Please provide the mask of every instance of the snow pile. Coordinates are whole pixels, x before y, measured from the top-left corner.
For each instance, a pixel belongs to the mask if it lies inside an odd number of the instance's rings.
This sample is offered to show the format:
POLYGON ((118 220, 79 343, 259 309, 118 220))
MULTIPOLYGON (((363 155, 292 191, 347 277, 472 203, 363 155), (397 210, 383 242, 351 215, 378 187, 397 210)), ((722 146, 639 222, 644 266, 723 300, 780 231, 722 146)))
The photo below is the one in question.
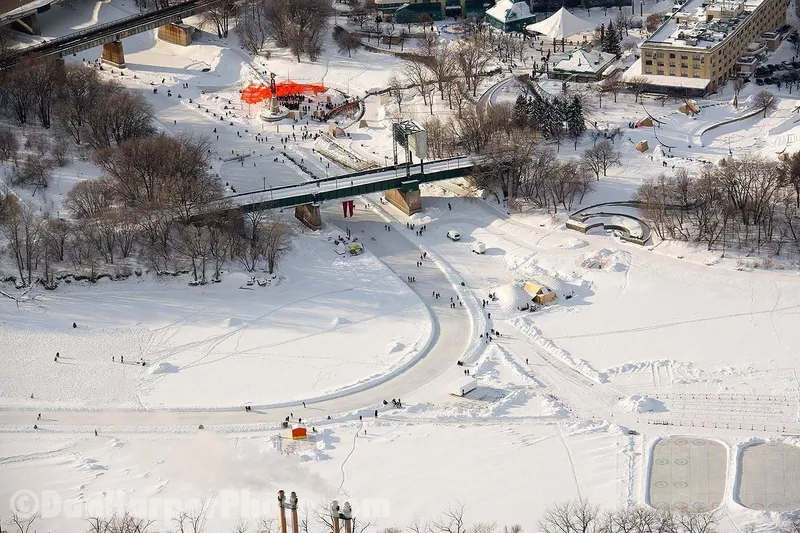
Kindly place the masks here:
POLYGON ((148 370, 148 374, 155 375, 177 373, 180 368, 167 362, 162 362, 152 366, 148 370))
POLYGON ((391 353, 400 352, 405 348, 405 344, 394 341, 391 341, 391 342, 387 344, 387 353, 391 353))
POLYGON ((226 324, 227 326, 232 327, 236 327, 242 325, 242 320, 238 318, 234 318, 232 317, 227 319, 226 324))
POLYGON ((628 270, 632 258, 628 252, 617 250, 613 251, 607 248, 603 248, 581 257, 578 263, 579 266, 589 269, 602 269, 613 272, 624 272, 628 270))
POLYGON ((664 155, 663 149, 661 145, 656 145, 656 146, 653 151, 653 157, 654 161, 660 161, 663 159, 664 155))
POLYGON ((532 296, 527 293, 519 283, 510 283, 490 290, 487 292, 494 293, 497 299, 494 303, 499 306, 501 312, 507 315, 517 313, 521 307, 532 303, 532 296))
POLYGON ((347 325, 351 323, 349 320, 343 317, 337 316, 331 322, 331 328, 335 328, 347 325))
POLYGON ((646 396, 634 395, 621 400, 618 404, 621 409, 627 412, 637 413, 656 412, 666 412, 667 409, 661 401, 646 396))
POLYGON ((557 249, 561 249, 568 250, 580 248, 587 246, 588 244, 587 242, 581 239, 574 237, 569 237, 560 242, 553 245, 552 248, 557 249))

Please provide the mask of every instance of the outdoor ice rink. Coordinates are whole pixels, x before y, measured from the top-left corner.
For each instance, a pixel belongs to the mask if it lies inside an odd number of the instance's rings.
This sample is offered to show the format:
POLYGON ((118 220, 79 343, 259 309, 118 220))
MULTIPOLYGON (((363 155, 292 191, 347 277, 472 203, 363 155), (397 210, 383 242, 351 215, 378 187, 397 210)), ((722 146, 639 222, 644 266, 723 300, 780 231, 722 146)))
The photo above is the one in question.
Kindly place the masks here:
POLYGON ((782 512, 800 509, 800 448, 790 445, 771 442, 749 446, 743 450, 738 484, 739 490, 738 499, 742 505, 751 509, 782 512))
POLYGON ((703 511, 716 509, 720 505, 725 489, 727 457, 725 446, 716 441, 693 437, 674 437, 659 440, 654 448, 651 466, 648 500, 651 505, 657 508, 673 507, 703 511))

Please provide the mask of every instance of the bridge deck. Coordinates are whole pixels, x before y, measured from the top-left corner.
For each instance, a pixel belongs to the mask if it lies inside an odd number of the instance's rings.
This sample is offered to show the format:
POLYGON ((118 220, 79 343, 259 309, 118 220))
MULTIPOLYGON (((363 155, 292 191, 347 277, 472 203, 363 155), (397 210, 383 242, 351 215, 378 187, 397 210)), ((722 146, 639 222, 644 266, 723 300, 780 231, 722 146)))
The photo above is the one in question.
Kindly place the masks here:
POLYGON ((424 183, 465 176, 472 172, 476 162, 472 157, 460 157, 445 160, 423 163, 422 172, 419 164, 412 165, 410 175, 406 175, 405 165, 343 175, 309 182, 301 184, 278 187, 257 192, 240 194, 229 198, 240 211, 256 211, 265 209, 287 207, 320 201, 351 197, 374 192, 378 192, 401 187, 403 182, 413 180, 424 183))

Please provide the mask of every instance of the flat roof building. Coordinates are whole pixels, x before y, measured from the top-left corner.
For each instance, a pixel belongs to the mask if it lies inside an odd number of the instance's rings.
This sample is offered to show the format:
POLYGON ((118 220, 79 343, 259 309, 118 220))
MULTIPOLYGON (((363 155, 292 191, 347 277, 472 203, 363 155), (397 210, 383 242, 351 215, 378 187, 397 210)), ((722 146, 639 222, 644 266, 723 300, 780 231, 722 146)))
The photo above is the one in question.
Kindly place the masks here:
POLYGON ((635 77, 644 82, 648 89, 658 92, 674 92, 686 94, 704 94, 714 90, 737 73, 737 63, 742 55, 747 55, 752 43, 760 43, 764 34, 775 30, 786 23, 786 0, 689 0, 673 10, 673 14, 641 45, 641 57, 625 74, 622 80, 629 81, 635 77))

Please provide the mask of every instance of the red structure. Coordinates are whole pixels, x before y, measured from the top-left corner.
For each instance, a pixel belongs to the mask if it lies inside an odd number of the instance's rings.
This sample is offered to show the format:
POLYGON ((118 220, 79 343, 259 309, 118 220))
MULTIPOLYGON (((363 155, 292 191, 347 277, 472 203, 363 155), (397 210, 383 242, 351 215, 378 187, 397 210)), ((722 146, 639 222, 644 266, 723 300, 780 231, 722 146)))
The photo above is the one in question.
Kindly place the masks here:
MULTIPOLYGON (((293 96, 301 94, 318 94, 326 92, 327 90, 322 83, 302 84, 294 82, 290 80, 286 80, 276 84, 276 97, 293 96)), ((241 91, 241 100, 249 104, 257 103, 272 98, 272 91, 268 85, 252 83, 241 91)))

